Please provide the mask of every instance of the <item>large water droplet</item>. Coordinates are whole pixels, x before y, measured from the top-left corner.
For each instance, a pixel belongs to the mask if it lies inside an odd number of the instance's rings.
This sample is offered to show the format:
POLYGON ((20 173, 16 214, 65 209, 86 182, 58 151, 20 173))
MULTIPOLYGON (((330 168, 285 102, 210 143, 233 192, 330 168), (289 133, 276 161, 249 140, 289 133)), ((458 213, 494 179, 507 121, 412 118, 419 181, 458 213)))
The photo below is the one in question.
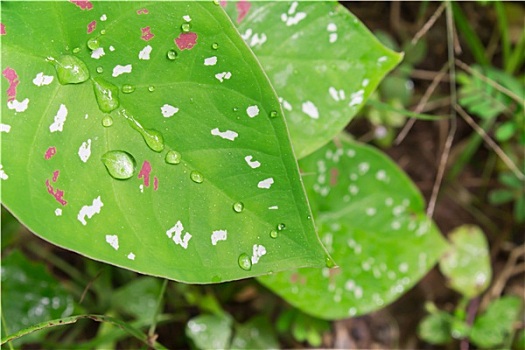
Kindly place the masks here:
POLYGON ((181 28, 183 32, 189 32, 191 27, 192 26, 188 23, 185 23, 181 25, 181 28))
POLYGON ((151 129, 146 129, 130 114, 124 109, 121 109, 118 113, 127 119, 132 128, 139 132, 142 136, 144 140, 149 148, 156 152, 161 152, 164 148, 164 142, 163 137, 161 133, 155 130, 151 129))
POLYGON ((276 230, 271 230, 270 233, 270 237, 275 239, 276 238, 277 238, 279 234, 278 233, 276 230))
POLYGON ((250 257, 247 254, 243 253, 238 257, 238 263, 240 267, 244 270, 248 271, 251 270, 252 264, 250 257))
POLYGON ((240 213, 244 210, 244 204, 241 202, 235 202, 232 207, 235 212, 240 213))
POLYGON ((167 52, 167 58, 170 60, 174 60, 176 59, 178 55, 177 51, 176 51, 172 49, 167 52))
POLYGON ((96 99, 100 110, 105 113, 109 113, 119 107, 120 103, 118 96, 119 91, 118 87, 111 83, 100 77, 97 77, 92 80, 96 99))
POLYGON ((180 163, 182 158, 180 153, 176 151, 172 150, 171 150, 167 152, 165 158, 165 162, 169 164, 173 164, 176 165, 180 163))
POLYGON ((219 48, 219 44, 215 42, 211 45, 212 49, 217 50, 219 48))
POLYGON ((277 225, 277 230, 279 231, 283 231, 286 227, 287 226, 283 223, 281 223, 277 225))
POLYGON ((204 180, 204 176, 198 171, 195 170, 191 172, 190 175, 191 180, 195 182, 196 183, 202 183, 204 180))
POLYGON ((107 115, 103 117, 102 121, 102 125, 105 127, 109 127, 113 125, 113 118, 109 115, 107 115))
POLYGON ((56 60, 52 60, 55 67, 57 73, 57 77, 61 85, 72 84, 77 84, 82 83, 88 80, 90 76, 89 71, 85 63, 77 57, 69 55, 64 55, 56 60))
POLYGON ((102 160, 108 172, 113 178, 122 180, 131 178, 134 175, 135 171, 136 162, 133 156, 126 152, 122 151, 114 150, 116 151, 110 151, 106 153, 102 156, 102 160))
POLYGON ((126 84, 122 86, 121 91, 126 94, 129 94, 135 91, 135 87, 132 85, 126 84))
POLYGON ((98 38, 90 38, 87 42, 87 44, 88 48, 92 50, 96 50, 100 47, 100 43, 98 38))

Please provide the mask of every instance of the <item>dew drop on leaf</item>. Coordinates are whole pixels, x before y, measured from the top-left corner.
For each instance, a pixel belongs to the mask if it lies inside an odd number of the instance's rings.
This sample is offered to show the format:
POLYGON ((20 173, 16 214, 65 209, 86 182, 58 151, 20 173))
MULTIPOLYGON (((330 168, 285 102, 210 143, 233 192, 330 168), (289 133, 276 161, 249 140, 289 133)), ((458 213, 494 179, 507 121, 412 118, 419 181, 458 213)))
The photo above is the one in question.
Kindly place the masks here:
POLYGON ((219 44, 215 42, 211 45, 212 49, 217 50, 219 48, 219 44))
POLYGON ((105 35, 106 33, 106 29, 105 31, 104 29, 100 31, 101 36, 102 35, 105 35))
POLYGON ((172 49, 167 52, 167 58, 170 60, 175 60, 177 58, 178 54, 176 50, 175 50, 172 49))
POLYGON ((241 213, 244 209, 244 204, 241 202, 235 202, 233 205, 233 210, 238 213, 241 213))
POLYGON ((185 23, 181 25, 181 28, 183 32, 189 32, 191 27, 192 26, 188 23, 185 23))
POLYGON ((119 110, 119 114, 128 120, 128 122, 133 129, 139 132, 142 136, 145 142, 150 149, 156 152, 161 152, 164 148, 164 140, 162 134, 156 130, 150 129, 146 129, 130 114, 124 109, 119 110))
POLYGON ((271 230, 270 233, 270 237, 275 239, 276 238, 277 238, 279 234, 278 233, 276 230, 271 230))
POLYGON ((204 180, 204 178, 202 174, 198 171, 195 170, 191 172, 190 175, 191 180, 195 182, 195 183, 199 183, 199 184, 203 182, 204 180))
POLYGON ((58 59, 53 61, 59 82, 63 85, 70 84, 75 84, 82 83, 88 80, 90 76, 89 71, 85 63, 77 57, 69 55, 64 55, 58 59))
POLYGON ((287 226, 283 223, 281 223, 277 225, 277 230, 279 231, 283 231, 286 227, 287 226))
POLYGON ((105 113, 109 113, 119 107, 120 103, 118 96, 119 91, 118 87, 111 83, 100 77, 97 77, 92 80, 96 99, 100 110, 105 113))
POLYGON ((128 179, 134 175, 135 171, 136 162, 133 156, 128 153, 124 151, 114 150, 106 153, 102 156, 102 160, 108 172, 113 178, 121 180, 128 179))
POLYGON ((103 73, 104 70, 103 67, 100 66, 96 68, 96 72, 100 74, 103 73))
POLYGON ((152 85, 151 84, 148 88, 148 91, 152 92, 155 91, 155 87, 152 85))
POLYGON ((92 50, 96 50, 100 47, 100 43, 98 39, 99 38, 90 38, 87 42, 87 44, 88 48, 92 50))
POLYGON ((275 111, 271 111, 270 113, 270 117, 272 118, 276 118, 278 116, 278 112, 274 110, 275 111))
POLYGON ((251 270, 252 264, 250 257, 247 254, 243 253, 238 257, 238 263, 240 267, 244 270, 248 271, 251 270))
POLYGON ((113 118, 109 115, 107 115, 103 117, 102 121, 102 125, 105 127, 109 127, 113 125, 113 118))
POLYGON ((335 264, 334 260, 327 256, 326 256, 325 260, 325 264, 327 268, 331 268, 337 265, 335 264))
POLYGON ((75 54, 79 53, 79 52, 82 50, 78 47, 75 48, 71 51, 75 54))
POLYGON ((122 86, 121 91, 126 94, 129 94, 135 91, 135 87, 132 85, 126 84, 122 86))
POLYGON ((181 155, 179 152, 172 150, 171 150, 166 153, 165 160, 166 163, 176 165, 180 163, 181 161, 181 155))

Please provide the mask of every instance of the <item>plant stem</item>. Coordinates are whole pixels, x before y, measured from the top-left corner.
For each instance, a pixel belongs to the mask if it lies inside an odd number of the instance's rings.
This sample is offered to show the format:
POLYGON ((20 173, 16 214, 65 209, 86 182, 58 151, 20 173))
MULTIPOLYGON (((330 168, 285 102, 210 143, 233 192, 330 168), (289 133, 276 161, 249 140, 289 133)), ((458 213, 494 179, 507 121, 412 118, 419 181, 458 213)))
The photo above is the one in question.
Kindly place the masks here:
POLYGON ((168 279, 164 279, 164 280, 161 287, 157 301, 156 307, 148 333, 148 337, 149 339, 153 339, 155 332, 158 320, 158 316, 161 309, 162 303, 163 305, 164 295, 167 287, 168 281, 168 279))

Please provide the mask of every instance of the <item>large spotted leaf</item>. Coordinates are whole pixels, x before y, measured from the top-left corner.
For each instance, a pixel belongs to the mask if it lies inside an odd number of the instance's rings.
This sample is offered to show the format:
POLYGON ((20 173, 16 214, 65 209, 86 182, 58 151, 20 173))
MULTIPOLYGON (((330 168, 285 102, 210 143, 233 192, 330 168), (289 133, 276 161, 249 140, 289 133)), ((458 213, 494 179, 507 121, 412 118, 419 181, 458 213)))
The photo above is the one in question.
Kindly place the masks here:
POLYGON ((62 2, 7 2, 2 4, 2 200, 6 207, 35 233, 53 243, 95 259, 144 273, 187 282, 206 283, 237 279, 295 267, 324 265, 326 254, 316 235, 278 99, 254 56, 246 46, 222 9, 212 2, 62 2), (271 239, 270 232, 280 224, 285 224, 290 235, 283 239, 271 239))
POLYGON ((382 307, 396 299, 419 280, 435 263, 446 247, 446 243, 434 225, 425 216, 422 196, 403 172, 385 156, 371 147, 344 140, 336 140, 300 161, 307 191, 322 240, 339 267, 332 269, 302 269, 261 277, 260 281, 293 305, 312 315, 327 319, 338 319, 370 312, 382 307))
POLYGON ((237 2, 229 1, 221 2, 230 16, 237 24, 239 32, 256 55, 269 77, 280 98, 287 119, 296 157, 301 158, 311 153, 329 141, 343 129, 362 106, 388 71, 394 68, 401 61, 402 55, 391 51, 382 45, 357 18, 336 2, 246 1, 242 0, 237 2))

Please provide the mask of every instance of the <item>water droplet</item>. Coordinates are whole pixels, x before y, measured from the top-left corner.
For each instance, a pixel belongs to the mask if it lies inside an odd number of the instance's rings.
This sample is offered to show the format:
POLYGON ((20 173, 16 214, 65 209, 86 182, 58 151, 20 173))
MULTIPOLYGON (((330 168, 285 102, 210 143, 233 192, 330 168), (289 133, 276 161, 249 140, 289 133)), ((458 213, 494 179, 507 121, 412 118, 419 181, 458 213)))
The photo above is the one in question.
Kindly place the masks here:
POLYGON ((135 91, 135 87, 132 85, 126 84, 122 86, 121 91, 126 94, 129 94, 135 91))
POLYGON ((195 170, 191 172, 190 175, 191 180, 195 182, 196 183, 201 183, 205 180, 204 179, 203 175, 199 172, 195 170))
POLYGON ((215 42, 211 45, 212 49, 217 50, 219 48, 219 44, 215 42))
POLYGON ((276 230, 271 230, 270 233, 270 237, 275 239, 276 238, 277 238, 279 234, 278 233, 276 230))
POLYGON ((100 43, 98 39, 99 38, 91 38, 87 41, 87 45, 89 49, 94 50, 98 49, 100 47, 100 43))
POLYGON ((180 163, 181 161, 181 154, 178 152, 173 150, 169 150, 171 151, 168 151, 165 157, 165 162, 169 164, 173 164, 176 165, 180 163))
POLYGON ((307 215, 307 220, 311 220, 311 216, 309 215, 307 215))
POLYGON ((238 263, 240 267, 244 270, 248 271, 251 270, 252 264, 250 257, 247 254, 243 253, 238 257, 238 263))
POLYGON ((277 230, 279 231, 283 231, 286 227, 287 226, 283 223, 281 223, 277 225, 277 230))
POLYGON ((178 55, 177 51, 172 49, 167 52, 167 58, 170 60, 174 60, 176 59, 178 55))
POLYGON ((156 152, 161 152, 164 148, 164 142, 163 137, 161 133, 155 130, 151 129, 146 129, 130 114, 124 109, 120 109, 118 113, 127 119, 132 128, 139 132, 142 136, 144 140, 149 148, 156 152))
POLYGON ((148 91, 152 92, 155 91, 155 87, 152 85, 151 84, 148 88, 148 91))
POLYGON ((327 256, 326 255, 325 262, 327 268, 331 268, 337 265, 335 264, 334 260, 327 256))
POLYGON ((239 110, 238 107, 234 107, 233 110, 235 112, 237 112, 239 110))
POLYGON ((102 35, 105 35, 106 34, 106 30, 104 29, 100 31, 101 36, 102 35))
POLYGON ((192 26, 188 23, 185 23, 181 25, 181 28, 183 32, 189 32, 191 27, 192 26))
POLYGON ((220 4, 219 0, 213 0, 213 3, 216 5, 220 5, 220 4))
POLYGON ((96 99, 98 104, 99 108, 102 112, 109 113, 119 107, 120 103, 118 96, 119 91, 118 87, 111 83, 100 77, 97 77, 92 80, 96 99))
POLYGON ((212 277, 212 283, 220 283, 222 280, 220 276, 216 275, 212 277))
POLYGON ((233 210, 238 213, 241 213, 244 209, 244 204, 241 202, 235 202, 233 205, 233 210))
POLYGON ((64 85, 69 84, 75 84, 82 83, 88 80, 90 76, 89 71, 85 63, 77 57, 69 55, 65 55, 57 59, 52 61, 55 67, 60 84, 64 85))
POLYGON ((96 68, 96 72, 100 74, 103 73, 104 70, 103 67, 100 66, 96 68))
POLYGON ((270 117, 272 118, 276 118, 278 116, 278 112, 274 110, 275 111, 271 111, 270 113, 270 117))
POLYGON ((113 178, 121 180, 128 179, 134 175, 135 171, 136 162, 133 156, 128 153, 124 151, 109 151, 102 156, 102 160, 108 172, 113 178))
POLYGON ((106 115, 102 120, 102 125, 105 127, 109 127, 113 125, 113 119, 110 115, 106 115))
POLYGON ((76 54, 80 52, 82 50, 78 47, 75 48, 71 51, 76 54))

